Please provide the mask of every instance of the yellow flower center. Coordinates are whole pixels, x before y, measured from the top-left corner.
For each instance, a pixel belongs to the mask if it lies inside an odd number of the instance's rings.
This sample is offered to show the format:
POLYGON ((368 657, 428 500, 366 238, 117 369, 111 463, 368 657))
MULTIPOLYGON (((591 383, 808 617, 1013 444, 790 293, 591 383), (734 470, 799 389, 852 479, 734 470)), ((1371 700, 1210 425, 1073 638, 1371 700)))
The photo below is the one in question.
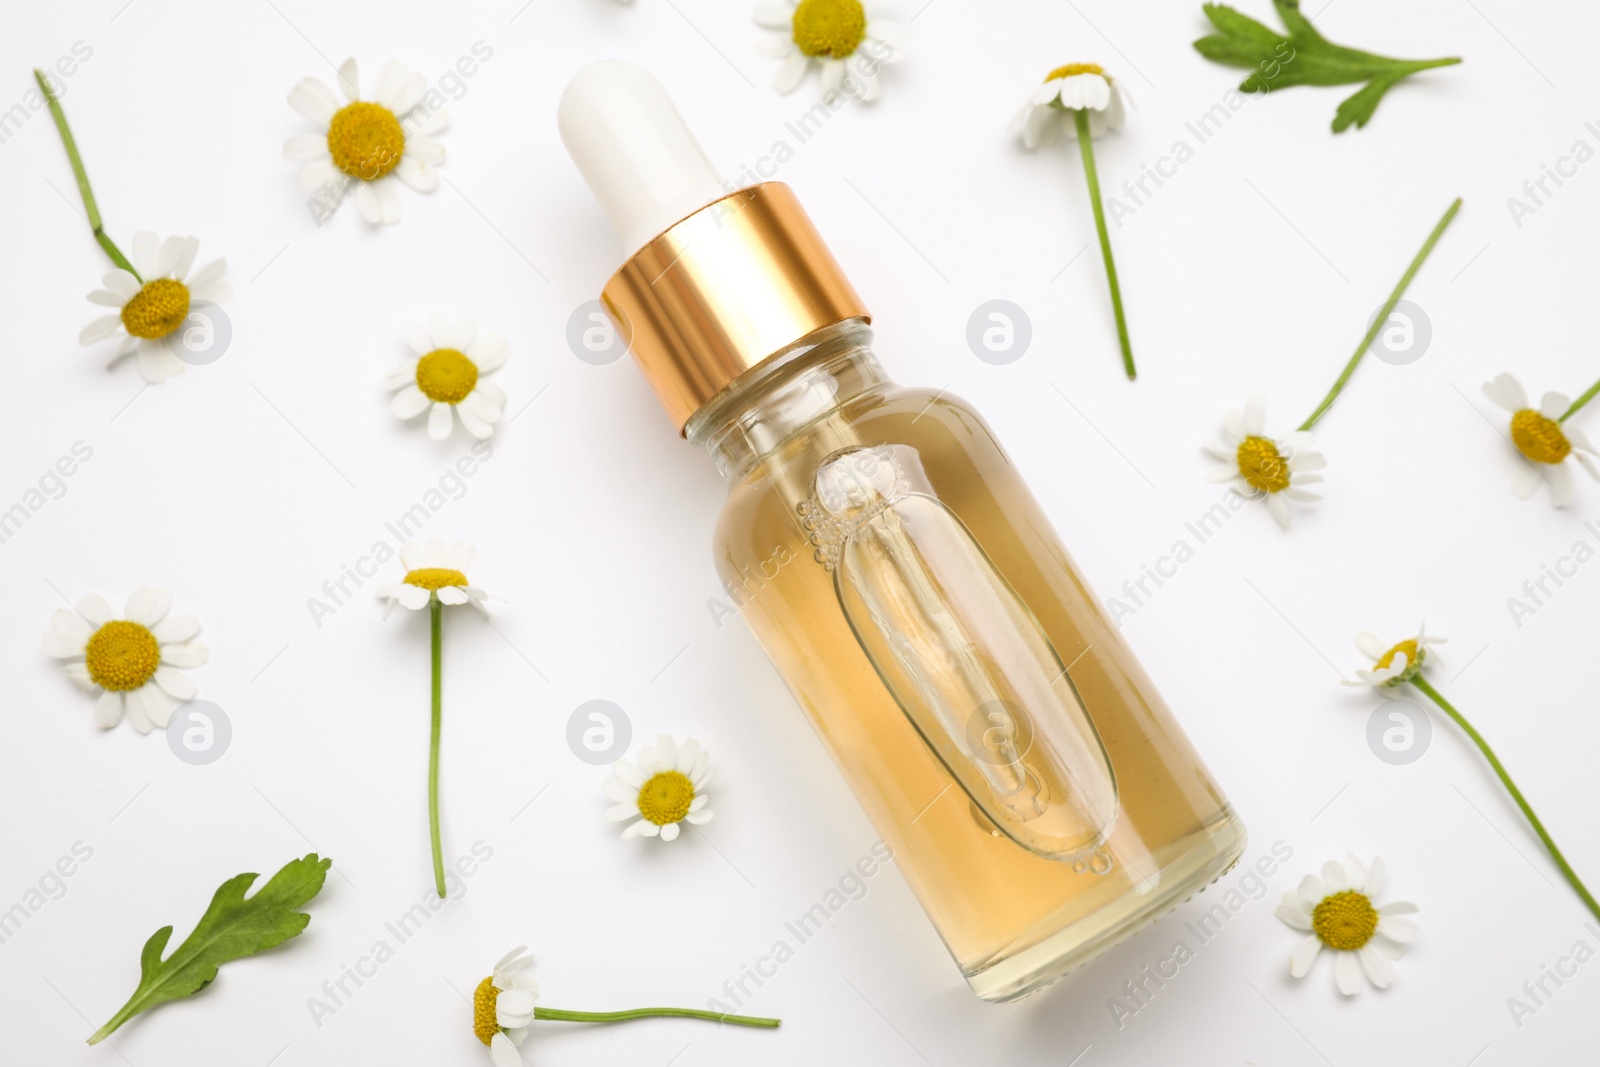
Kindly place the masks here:
POLYGON ((1515 413, 1511 421, 1511 434, 1513 442, 1519 451, 1528 459, 1538 463, 1553 464, 1562 462, 1571 452, 1571 446, 1559 423, 1532 409, 1524 409, 1515 413))
POLYGON ((340 109, 331 120, 327 136, 328 146, 334 165, 346 175, 369 181, 383 177, 396 167, 403 153, 405 140, 404 130, 394 113, 386 107, 368 102, 353 102, 340 109))
POLYGON ((431 567, 411 570, 404 576, 403 583, 432 591, 451 586, 465 587, 469 584, 466 576, 459 570, 444 568, 431 567))
POLYGON ((473 999, 474 1020, 473 1025, 473 1032, 483 1044, 489 1045, 494 1035, 503 1029, 498 1025, 496 1009, 499 989, 493 985, 493 977, 485 977, 476 988, 473 999))
POLYGON ((846 58, 853 54, 865 38, 867 21, 861 0, 801 0, 792 16, 793 40, 803 54, 812 57, 846 58))
POLYGON ((147 627, 130 621, 111 621, 100 627, 90 638, 86 647, 86 666, 92 680, 106 690, 123 692, 138 689, 151 679, 160 664, 160 649, 157 640, 147 627))
POLYGON ((476 366, 467 356, 455 349, 441 348, 430 352, 419 360, 416 371, 416 381, 420 390, 432 401, 457 404, 468 396, 476 386, 479 372, 476 366))
POLYGON ((190 292, 182 282, 169 278, 158 278, 146 283, 121 309, 121 319, 128 332, 133 336, 146 339, 155 339, 163 337, 177 329, 187 317, 190 306, 190 292))
POLYGON ((1287 460, 1280 452, 1275 442, 1267 438, 1252 435, 1245 438, 1238 447, 1236 457, 1240 475, 1253 489, 1268 493, 1276 493, 1290 487, 1290 474, 1287 460))
POLYGON ((639 791, 637 802, 640 813, 649 821, 659 826, 680 822, 687 814, 696 794, 689 778, 680 772, 673 770, 657 773, 645 782, 639 791))
POLYGON ((1360 949, 1370 941, 1378 926, 1379 916, 1367 895, 1347 889, 1327 896, 1316 905, 1312 917, 1313 930, 1324 944, 1336 950, 1353 951, 1360 949))
POLYGON ((1108 83, 1111 79, 1100 65, 1091 63, 1073 63, 1061 66, 1051 71, 1043 81, 1047 82, 1080 74, 1093 74, 1105 77, 1108 83))
POLYGON ((1400 642, 1385 652, 1375 666, 1375 669, 1387 669, 1392 665, 1397 656, 1403 653, 1407 658, 1408 669, 1419 665, 1423 654, 1416 639, 1408 639, 1400 642))

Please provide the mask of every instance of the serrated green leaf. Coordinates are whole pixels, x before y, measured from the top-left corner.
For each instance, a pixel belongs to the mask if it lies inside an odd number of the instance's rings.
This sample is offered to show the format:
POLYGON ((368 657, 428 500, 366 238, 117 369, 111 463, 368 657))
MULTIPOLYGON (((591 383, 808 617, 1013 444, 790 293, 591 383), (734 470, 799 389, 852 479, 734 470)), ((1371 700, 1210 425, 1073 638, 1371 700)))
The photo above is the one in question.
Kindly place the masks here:
POLYGON ((284 865, 252 898, 245 895, 259 875, 244 872, 220 885, 194 930, 170 956, 162 958, 174 927, 162 927, 146 941, 140 956, 141 980, 134 994, 106 1025, 89 1038, 88 1044, 97 1044, 132 1017, 162 1003, 200 992, 216 977, 220 964, 260 953, 298 935, 310 921, 310 916, 297 910, 316 896, 323 886, 331 861, 313 853, 284 865))
POLYGON ((1459 63, 1459 58, 1419 61, 1394 59, 1329 43, 1300 11, 1298 0, 1272 0, 1287 32, 1285 36, 1223 4, 1204 4, 1203 13, 1220 32, 1195 40, 1194 46, 1204 57, 1223 65, 1253 70, 1240 86, 1241 92, 1268 92, 1298 85, 1326 86, 1367 83, 1364 88, 1339 105, 1332 127, 1338 133, 1352 125, 1364 126, 1388 90, 1408 76, 1422 70, 1459 63))

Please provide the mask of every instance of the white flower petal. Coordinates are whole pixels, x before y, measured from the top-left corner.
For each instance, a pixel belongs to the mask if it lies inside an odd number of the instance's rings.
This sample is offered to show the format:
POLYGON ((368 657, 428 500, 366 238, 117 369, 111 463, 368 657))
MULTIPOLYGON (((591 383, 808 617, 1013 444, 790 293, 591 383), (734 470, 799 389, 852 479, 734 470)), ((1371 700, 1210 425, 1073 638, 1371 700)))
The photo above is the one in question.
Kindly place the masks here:
POLYGON ((120 300, 120 305, 124 304, 139 292, 141 286, 138 280, 129 272, 120 268, 115 268, 102 277, 102 285, 120 300))
POLYGON ((359 98, 359 78, 357 61, 352 57, 346 59, 337 69, 337 79, 340 89, 349 102, 356 102, 359 98))
POLYGON ((326 128, 339 107, 339 100, 324 82, 312 77, 306 77, 296 84, 288 96, 289 105, 302 116, 326 128))
POLYGON ((671 841, 676 839, 680 831, 680 825, 675 822, 664 825, 660 828, 660 839, 663 841, 671 841))
POLYGON ((1247 398, 1243 416, 1244 433, 1248 436, 1260 436, 1265 434, 1267 414, 1267 400, 1265 396, 1259 395, 1254 395, 1247 398))
POLYGON ((161 664, 182 669, 191 669, 201 667, 208 661, 209 653, 205 645, 194 641, 161 646, 161 664))
POLYGON ((1557 392, 1548 392, 1543 395, 1538 411, 1546 418, 1557 421, 1566 411, 1570 407, 1571 401, 1569 397, 1557 392))
POLYGON ((370 224, 381 224, 383 217, 383 210, 376 193, 373 189, 372 183, 363 181, 357 184, 354 196, 357 207, 364 220, 370 224))
POLYGON ((1368 978, 1377 989, 1384 989, 1393 983, 1396 973, 1392 963, 1369 943, 1361 948, 1356 954, 1368 978))
POLYGON ((1557 508, 1564 508, 1571 504, 1574 498, 1574 485, 1570 466, 1563 464, 1543 464, 1543 476, 1550 485, 1550 493, 1553 506, 1557 508))
MULTIPOLYGON (((186 675, 168 666, 159 666, 151 680, 164 691, 178 701, 192 700, 197 696, 198 688, 195 682, 186 675)), ((145 688, 151 688, 148 684, 145 688)))
POLYGON ((136 690, 124 694, 124 707, 129 723, 141 734, 149 734, 154 728, 154 724, 146 710, 145 703, 141 695, 142 690, 136 690))
POLYGON ((1337 987, 1341 993, 1347 996, 1354 995, 1360 991, 1362 969, 1356 953, 1345 951, 1335 951, 1335 977, 1337 987))
POLYGON ((75 686, 87 692, 95 693, 100 691, 100 687, 89 674, 86 664, 80 661, 63 665, 63 671, 75 686))
POLYGON ((1276 916, 1286 924, 1297 930, 1309 932, 1313 929, 1310 915, 1301 908, 1294 907, 1286 903, 1279 905, 1275 912, 1276 916))
POLYGON ((1299 884, 1298 889, 1300 897, 1312 906, 1330 894, 1329 889, 1314 875, 1306 875, 1299 884))
POLYGON ((408 153, 398 163, 393 172, 398 179, 414 190, 425 193, 433 191, 439 183, 439 176, 436 170, 430 165, 408 153))
POLYGON ((444 586, 436 591, 440 602, 448 606, 458 606, 468 602, 468 598, 463 590, 454 586, 444 586))
POLYGON ((450 404, 435 402, 430 410, 428 422, 428 434, 434 440, 443 440, 449 437, 453 424, 450 404))
POLYGON ((381 387, 386 390, 394 391, 402 389, 415 382, 418 360, 411 359, 387 371, 381 380, 381 387))
POLYGON ((525 1067, 520 1055, 512 1041, 505 1033, 495 1033, 491 1039, 489 1050, 492 1067, 525 1067))
POLYGON ((1291 525, 1291 519, 1288 506, 1281 493, 1269 493, 1266 498, 1268 508, 1273 517, 1283 529, 1289 529, 1291 525))
POLYGON ((1370 897, 1376 897, 1382 894, 1386 880, 1386 866, 1382 858, 1375 856, 1368 866, 1366 880, 1366 894, 1370 897))
POLYGON ((1345 859, 1344 868, 1349 883, 1348 888, 1357 892, 1372 895, 1365 889, 1367 873, 1366 868, 1353 853, 1348 853, 1345 859))
POLYGON ((794 6, 770 2, 758 4, 753 15, 756 23, 769 29, 789 31, 792 35, 792 25, 794 13, 794 6))
POLYGON ((1379 923, 1376 931, 1398 945, 1409 945, 1415 940, 1419 932, 1419 926, 1414 922, 1407 919, 1385 916, 1380 913, 1379 923))
POLYGON ((1335 860, 1326 861, 1321 870, 1322 881, 1330 894, 1352 889, 1351 877, 1342 864, 1335 860))
POLYGON ((133 592, 126 603, 125 618, 148 628, 154 626, 166 618, 170 611, 172 600, 171 591, 158 587, 142 587, 133 592))
POLYGON ((331 188, 343 184, 345 177, 332 162, 331 157, 317 157, 305 163, 299 170, 296 178, 298 186, 303 192, 316 193, 327 187, 331 188))
POLYGON ((124 711, 124 702, 122 693, 110 690, 102 692, 96 703, 94 718, 95 725, 102 729, 109 729, 117 725, 123 717, 124 711))
POLYGON ((1502 373, 1491 382, 1484 385, 1483 390, 1486 397, 1508 412, 1514 413, 1528 407, 1527 396, 1519 381, 1508 373, 1502 373))
POLYGON ((80 333, 79 339, 80 345, 90 345, 115 334, 122 326, 122 320, 120 314, 110 314, 93 319, 80 333))
POLYGON ((810 66, 810 58, 797 50, 784 61, 772 79, 772 88, 781 94, 788 94, 798 87, 810 66))
POLYGON ((80 598, 75 606, 77 613, 85 619, 91 627, 98 628, 115 617, 112 609, 105 598, 95 593, 90 593, 80 598))
POLYGON ((414 136, 407 140, 403 158, 413 158, 434 168, 443 163, 445 156, 445 150, 442 144, 434 138, 425 136, 414 136))
POLYGON ((1543 480, 1539 465, 1519 457, 1518 466, 1513 476, 1510 488, 1514 495, 1519 499, 1526 499, 1534 493, 1543 480))
POLYGON ((503 336, 493 333, 485 333, 476 337, 464 351, 482 374, 489 374, 501 368, 509 360, 510 344, 503 336))
POLYGON ((401 389, 390 401, 390 410, 397 417, 404 420, 412 418, 428 408, 431 402, 414 383, 401 389))
POLYGON ((1297 944, 1290 954, 1290 973, 1292 977, 1301 978, 1308 972, 1321 951, 1322 943, 1316 935, 1312 934, 1297 944))
POLYGON ((326 135, 311 133, 303 133, 292 136, 284 142, 283 157, 290 162, 303 163, 322 158, 328 155, 328 144, 326 135))
POLYGON ((391 175, 366 183, 366 186, 372 190, 378 203, 382 225, 392 225, 401 221, 402 205, 397 179, 391 175))

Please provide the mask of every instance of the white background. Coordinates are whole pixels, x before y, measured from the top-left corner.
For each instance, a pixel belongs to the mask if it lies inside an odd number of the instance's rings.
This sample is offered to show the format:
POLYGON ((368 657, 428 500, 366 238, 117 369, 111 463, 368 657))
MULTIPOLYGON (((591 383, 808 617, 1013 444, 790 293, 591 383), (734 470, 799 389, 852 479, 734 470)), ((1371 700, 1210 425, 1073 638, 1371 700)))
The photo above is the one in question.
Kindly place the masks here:
MULTIPOLYGON (((821 90, 776 96, 745 5, 724 0, 498 0, 451 5, 125 0, 50 6, 9 3, 0 107, 24 100, 31 67, 92 46, 64 98, 112 235, 192 233, 231 265, 233 346, 220 361, 155 388, 76 343, 106 259, 90 239, 55 130, 40 112, 0 147, 6 387, 0 506, 10 507, 80 439, 94 456, 1 550, 0 670, 6 681, 0 909, 16 903, 80 840, 94 855, 0 950, 6 1064, 483 1064, 463 999, 507 946, 532 943, 549 1007, 704 1006, 868 850, 876 838, 760 650, 736 618, 716 626, 708 542, 723 490, 707 458, 676 440, 631 362, 585 365, 566 344, 567 317, 597 293, 623 253, 556 138, 554 104, 570 74, 597 58, 631 57, 658 72, 729 177, 766 154, 821 90), (429 891, 425 813, 426 615, 381 618, 371 584, 317 627, 306 607, 468 448, 392 419, 378 379, 402 355, 401 320, 435 311, 471 316, 512 340, 508 413, 488 461, 426 529, 480 545, 471 579, 502 598, 492 628, 462 610, 446 619, 444 800, 446 853, 494 852, 453 900, 319 1026, 307 1004, 429 891), (283 101, 292 84, 355 54, 368 86, 392 55, 436 79, 480 40, 494 50, 453 104, 441 188, 405 197, 402 223, 376 231, 351 206, 315 228, 280 145, 309 127, 283 101), (91 705, 38 650, 51 612, 91 590, 119 604, 139 584, 163 584, 203 619, 212 661, 193 675, 233 722, 232 750, 209 768, 180 763, 161 736, 94 729, 91 705), (183 937, 223 879, 315 850, 337 859, 306 934, 266 957, 227 965, 210 990, 131 1022, 105 1048, 81 1043, 135 988, 140 945, 167 922, 183 937), (626 708, 637 743, 665 730, 699 736, 719 759, 714 823, 672 845, 614 839, 595 769, 568 751, 567 716, 596 697, 626 708)), ((1209 892, 1041 995, 1008 1007, 972 998, 897 872, 884 871, 747 1004, 786 1021, 777 1034, 662 1020, 602 1030, 543 1023, 523 1051, 534 1064, 1394 1064, 1568 1064, 1592 1061, 1600 963, 1590 962, 1518 1029, 1506 1001, 1581 940, 1600 948, 1583 910, 1474 750, 1436 713, 1431 749, 1409 767, 1380 762, 1364 740, 1376 696, 1347 688, 1361 628, 1400 638, 1422 621, 1452 640, 1433 677, 1496 745, 1575 866, 1600 885, 1593 765, 1600 563, 1590 562, 1517 627, 1506 602, 1581 539, 1599 548, 1600 487, 1584 477, 1567 512, 1509 495, 1515 460, 1480 384, 1510 369, 1533 391, 1581 392, 1600 372, 1592 330, 1600 163, 1590 162, 1518 227, 1505 203, 1600 122, 1592 7, 1485 0, 1335 0, 1318 20, 1333 41, 1398 56, 1467 58, 1396 88, 1365 131, 1328 131, 1343 90, 1299 88, 1249 104, 1113 233, 1142 377, 1123 381, 1075 147, 1025 154, 1003 128, 1044 72, 1069 60, 1102 61, 1138 99, 1127 129, 1097 145, 1108 195, 1166 153, 1240 76, 1198 57, 1199 3, 900 1, 915 38, 874 107, 847 107, 782 168, 875 312, 879 352, 893 376, 967 397, 995 424, 1092 582, 1107 596, 1157 562, 1219 496, 1198 447, 1250 392, 1270 394, 1275 433, 1314 407, 1429 228, 1457 194, 1467 205, 1409 293, 1432 321, 1432 347, 1406 367, 1369 359, 1318 432, 1330 460, 1324 503, 1298 509, 1289 534, 1251 504, 1123 626, 1251 830, 1246 863, 1283 841, 1295 858, 1120 1030, 1107 1003, 1213 902, 1209 892), (1346 849, 1387 858, 1393 895, 1419 902, 1423 935, 1389 992, 1339 998, 1327 959, 1300 983, 1285 974, 1295 935, 1271 915, 1280 892, 1346 849), (979 362, 964 341, 972 309, 996 297, 1027 309, 1033 346, 1007 367, 979 362)))

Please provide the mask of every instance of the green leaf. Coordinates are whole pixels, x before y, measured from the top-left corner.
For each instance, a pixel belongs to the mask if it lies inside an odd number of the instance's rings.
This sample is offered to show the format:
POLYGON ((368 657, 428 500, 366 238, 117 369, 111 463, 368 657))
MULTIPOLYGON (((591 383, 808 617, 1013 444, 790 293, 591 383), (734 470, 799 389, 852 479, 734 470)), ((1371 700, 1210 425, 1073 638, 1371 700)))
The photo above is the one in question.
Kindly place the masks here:
POLYGON ((313 853, 284 865, 252 898, 244 895, 259 876, 254 873, 237 874, 219 887, 206 911, 188 938, 167 958, 162 958, 174 928, 168 925, 155 932, 144 945, 140 958, 141 980, 134 994, 109 1022, 87 1040, 90 1045, 98 1043, 132 1017, 162 1003, 199 992, 215 979, 220 964, 257 954, 298 935, 310 921, 309 915, 296 910, 314 898, 323 886, 331 861, 313 853))
POLYGON ((1225 5, 1208 3, 1203 6, 1204 15, 1219 32, 1194 41, 1195 50, 1216 63, 1253 71, 1238 87, 1246 93, 1269 92, 1297 85, 1329 86, 1366 83, 1364 87, 1339 106, 1332 127, 1335 132, 1366 125, 1387 91, 1411 74, 1427 69, 1461 63, 1460 59, 1398 60, 1330 43, 1300 11, 1298 0, 1274 0, 1274 5, 1288 33, 1281 34, 1225 5))

